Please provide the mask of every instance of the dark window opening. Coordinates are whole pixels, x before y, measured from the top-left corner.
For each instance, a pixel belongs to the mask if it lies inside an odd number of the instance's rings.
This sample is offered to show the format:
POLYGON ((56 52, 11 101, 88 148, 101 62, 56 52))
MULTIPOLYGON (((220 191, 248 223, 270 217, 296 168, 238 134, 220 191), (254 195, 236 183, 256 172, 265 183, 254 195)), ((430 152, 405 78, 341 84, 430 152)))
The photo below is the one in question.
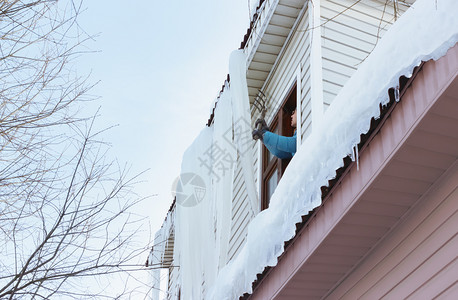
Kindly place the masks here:
MULTIPOLYGON (((271 197, 276 188, 278 183, 285 171, 291 159, 279 159, 270 153, 265 146, 262 146, 262 177, 261 200, 261 208, 262 210, 266 209, 269 205, 271 197)), ((293 87, 283 102, 278 112, 269 126, 271 131, 277 134, 285 136, 293 136, 295 128, 291 127, 291 114, 296 107, 297 99, 297 88, 295 83, 293 87)))

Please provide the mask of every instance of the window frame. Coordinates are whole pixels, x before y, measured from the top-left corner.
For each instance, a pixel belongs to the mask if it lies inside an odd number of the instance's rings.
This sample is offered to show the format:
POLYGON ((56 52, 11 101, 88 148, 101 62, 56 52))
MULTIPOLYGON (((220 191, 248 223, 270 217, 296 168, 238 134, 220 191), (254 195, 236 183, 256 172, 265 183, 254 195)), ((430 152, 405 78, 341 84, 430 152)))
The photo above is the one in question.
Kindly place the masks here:
MULTIPOLYGON (((274 156, 271 161, 267 161, 269 156, 269 150, 262 144, 261 159, 261 210, 268 208, 270 202, 270 198, 268 198, 268 181, 274 173, 272 172, 277 172, 277 184, 281 179, 291 159, 280 159, 274 156)), ((270 123, 269 127, 273 133, 278 126, 278 134, 285 136, 293 136, 294 132, 294 128, 290 125, 291 121, 291 112, 294 107, 296 107, 297 101, 297 82, 294 82, 286 96, 283 100, 277 112, 270 123)))

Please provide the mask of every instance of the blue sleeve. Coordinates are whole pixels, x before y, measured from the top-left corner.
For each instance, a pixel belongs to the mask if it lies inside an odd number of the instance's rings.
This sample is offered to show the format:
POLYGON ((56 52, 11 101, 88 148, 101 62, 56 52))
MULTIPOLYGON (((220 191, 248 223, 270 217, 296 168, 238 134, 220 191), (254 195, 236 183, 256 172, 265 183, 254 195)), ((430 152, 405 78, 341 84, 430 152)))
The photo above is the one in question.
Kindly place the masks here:
POLYGON ((263 136, 263 141, 265 145, 271 153, 281 159, 290 158, 295 154, 296 150, 296 133, 291 137, 287 137, 278 135, 272 132, 266 131, 263 136))

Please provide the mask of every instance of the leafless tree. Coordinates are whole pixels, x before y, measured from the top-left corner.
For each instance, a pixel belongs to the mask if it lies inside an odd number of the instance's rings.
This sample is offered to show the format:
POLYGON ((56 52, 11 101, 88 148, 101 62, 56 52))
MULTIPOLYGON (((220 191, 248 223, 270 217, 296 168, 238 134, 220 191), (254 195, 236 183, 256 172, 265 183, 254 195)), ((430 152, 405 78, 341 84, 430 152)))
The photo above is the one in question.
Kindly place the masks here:
POLYGON ((80 117, 80 109, 89 99, 87 92, 91 87, 85 78, 79 77, 73 67, 75 61, 82 52, 84 41, 90 37, 79 27, 78 20, 82 5, 74 0, 0 0, 0 299, 39 298, 47 299, 55 297, 83 298, 117 297, 128 292, 128 288, 106 290, 109 281, 113 280, 110 274, 128 274, 140 268, 131 262, 144 249, 131 244, 138 228, 137 218, 130 213, 130 209, 141 200, 131 190, 133 179, 128 179, 126 170, 107 158, 107 144, 100 142, 93 128, 95 119, 80 117))

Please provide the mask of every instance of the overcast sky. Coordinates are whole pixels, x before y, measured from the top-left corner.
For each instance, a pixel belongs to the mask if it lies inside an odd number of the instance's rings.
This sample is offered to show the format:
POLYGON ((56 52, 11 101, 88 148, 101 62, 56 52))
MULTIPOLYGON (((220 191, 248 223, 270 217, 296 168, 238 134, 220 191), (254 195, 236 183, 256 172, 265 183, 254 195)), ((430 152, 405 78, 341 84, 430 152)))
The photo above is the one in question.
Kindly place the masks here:
POLYGON ((129 2, 113 0, 109 1, 85 1, 86 10, 80 19, 80 25, 90 34, 99 34, 95 41, 86 43, 88 49, 99 52, 83 56, 78 66, 80 72, 91 71, 91 81, 101 81, 91 93, 101 97, 94 107, 101 105, 100 126, 119 125, 105 134, 105 139, 112 143, 112 155, 132 167, 132 174, 151 169, 142 177, 146 181, 137 186, 137 192, 143 195, 158 195, 145 202, 140 212, 150 217, 152 235, 159 228, 172 201, 171 188, 173 180, 179 175, 182 155, 206 123, 210 113, 211 104, 220 90, 228 73, 229 54, 238 48, 249 25, 248 0, 214 0, 174 1, 141 0, 129 2))

